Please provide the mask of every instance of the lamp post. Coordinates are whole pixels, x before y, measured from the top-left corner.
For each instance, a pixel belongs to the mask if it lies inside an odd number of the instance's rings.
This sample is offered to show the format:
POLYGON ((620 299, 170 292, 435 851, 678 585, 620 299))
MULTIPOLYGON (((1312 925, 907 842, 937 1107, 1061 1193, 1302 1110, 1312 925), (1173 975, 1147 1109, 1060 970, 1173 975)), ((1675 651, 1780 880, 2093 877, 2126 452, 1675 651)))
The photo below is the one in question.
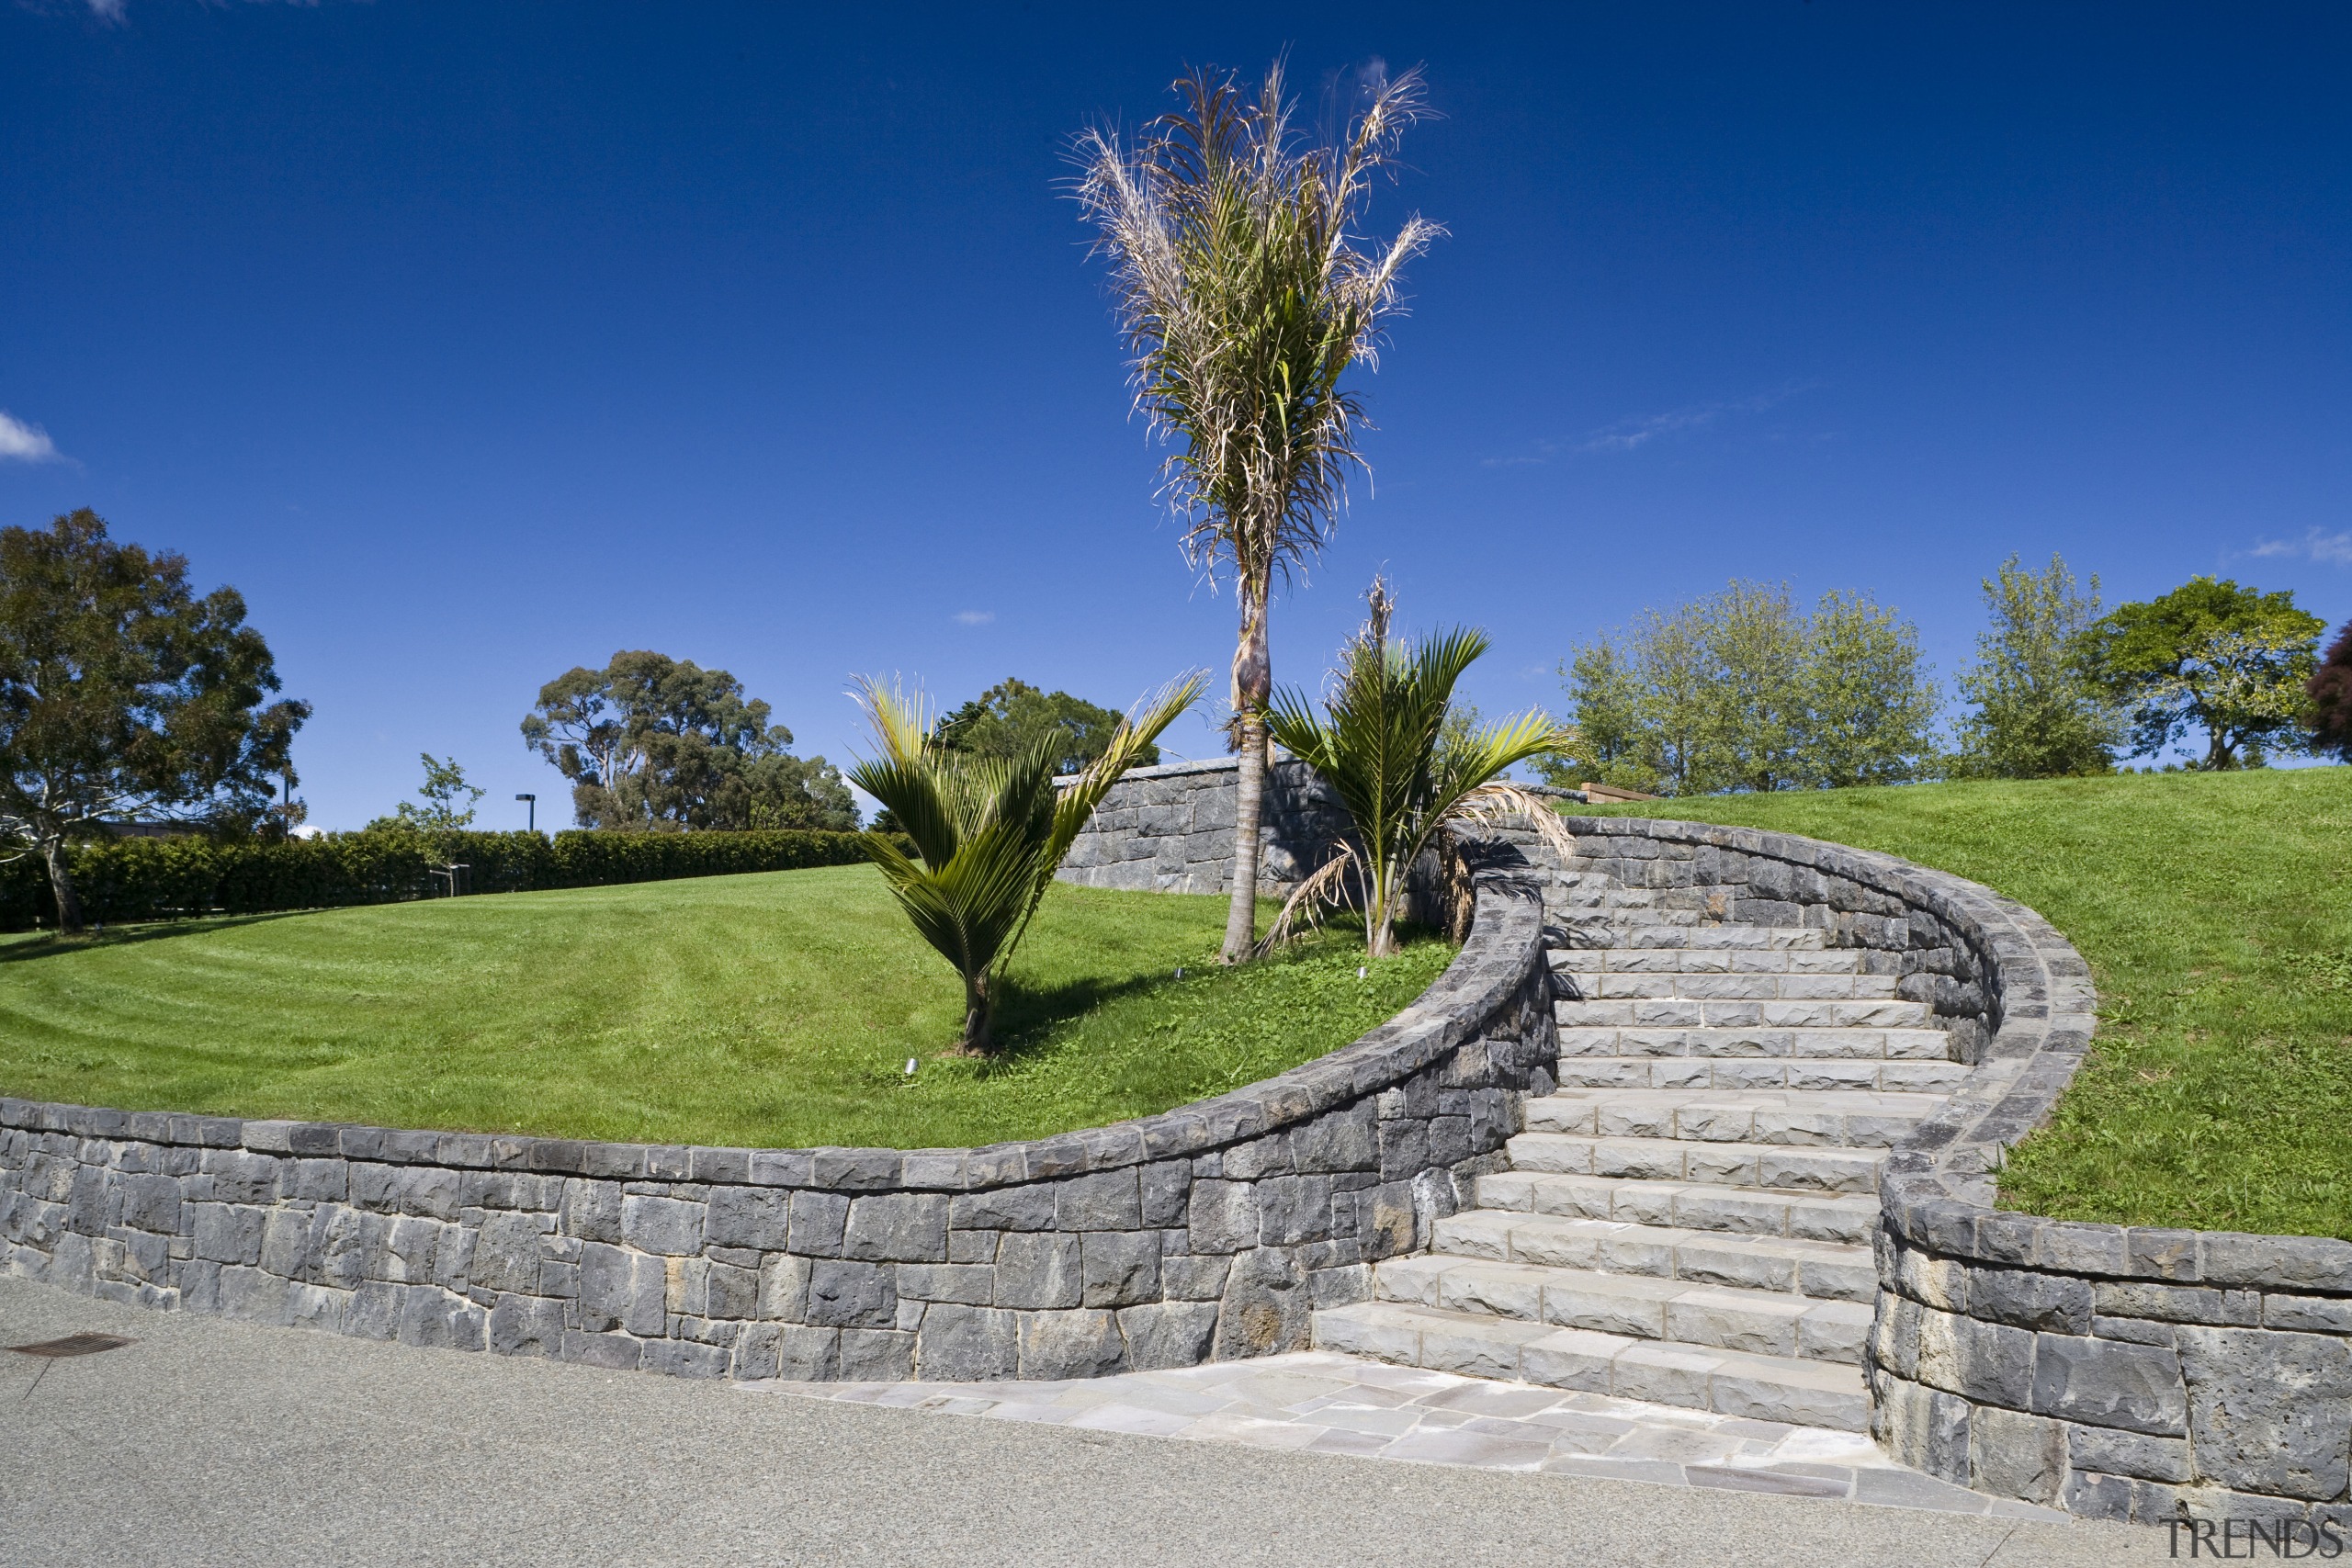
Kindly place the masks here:
POLYGON ((514 795, 514 799, 526 804, 526 830, 535 832, 536 794, 519 793, 514 795))

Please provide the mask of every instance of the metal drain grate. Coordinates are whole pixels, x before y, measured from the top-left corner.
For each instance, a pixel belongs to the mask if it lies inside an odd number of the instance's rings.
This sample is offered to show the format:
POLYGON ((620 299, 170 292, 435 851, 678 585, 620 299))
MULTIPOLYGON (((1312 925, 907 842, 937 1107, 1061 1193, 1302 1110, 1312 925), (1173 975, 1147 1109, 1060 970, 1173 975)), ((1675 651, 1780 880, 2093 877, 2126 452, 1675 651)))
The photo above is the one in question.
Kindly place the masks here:
POLYGON ((54 1359, 90 1355, 126 1346, 134 1342, 130 1337, 100 1333, 85 1332, 37 1343, 6 1347, 11 1352, 42 1359, 54 1359))

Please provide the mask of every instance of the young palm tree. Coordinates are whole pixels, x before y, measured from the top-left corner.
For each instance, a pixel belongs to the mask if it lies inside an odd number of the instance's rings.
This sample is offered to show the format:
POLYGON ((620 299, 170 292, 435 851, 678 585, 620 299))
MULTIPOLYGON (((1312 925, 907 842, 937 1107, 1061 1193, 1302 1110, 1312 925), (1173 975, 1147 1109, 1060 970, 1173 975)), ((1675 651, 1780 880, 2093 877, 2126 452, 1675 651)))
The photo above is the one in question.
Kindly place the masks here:
POLYGON ((872 723, 880 754, 848 770, 850 780, 888 807, 918 852, 910 860, 882 832, 865 833, 864 846, 922 936, 957 969, 965 983, 966 1002, 960 1055, 983 1055, 992 1048, 989 1026, 1001 977, 1065 853, 1100 801, 1141 753, 1197 697, 1203 679, 1193 673, 1150 695, 1120 723, 1104 752, 1063 790, 1054 786, 1059 736, 1046 736, 1011 759, 956 750, 941 743, 919 693, 912 697, 869 679, 859 682, 859 698, 872 723))
POLYGON ((1269 946, 1286 934, 1297 911, 1340 901, 1351 872, 1365 919, 1369 956, 1392 953, 1408 870, 1442 827, 1453 822, 1494 823, 1521 816, 1555 846, 1573 853, 1573 844, 1556 813, 1532 793, 1499 778, 1510 766, 1570 747, 1575 736, 1537 711, 1494 725, 1447 725, 1453 690, 1462 672, 1490 646, 1483 631, 1456 628, 1416 646, 1388 643, 1384 602, 1376 587, 1373 625, 1347 651, 1324 718, 1315 715, 1299 694, 1285 690, 1273 696, 1268 718, 1272 739, 1307 762, 1335 790, 1351 818, 1358 841, 1337 845, 1338 854, 1293 892, 1267 941, 1269 946))
POLYGON ((1382 248, 1359 251, 1351 231, 1376 173, 1391 164, 1400 132, 1424 111, 1418 72, 1378 83, 1336 143, 1307 146, 1295 134, 1278 62, 1253 97, 1231 76, 1196 71, 1174 85, 1184 107, 1155 122, 1131 150, 1100 129, 1078 139, 1079 198, 1114 269, 1114 288, 1138 407, 1159 434, 1179 441, 1163 469, 1163 493, 1187 524, 1186 552, 1213 582, 1230 573, 1240 614, 1230 689, 1239 758, 1232 898, 1223 957, 1238 964, 1251 955, 1266 751, 1264 709, 1272 686, 1266 612, 1277 573, 1286 581, 1328 538, 1365 422, 1354 394, 1339 384, 1353 363, 1376 367, 1377 332, 1397 308, 1400 268, 1443 231, 1416 215, 1382 248))

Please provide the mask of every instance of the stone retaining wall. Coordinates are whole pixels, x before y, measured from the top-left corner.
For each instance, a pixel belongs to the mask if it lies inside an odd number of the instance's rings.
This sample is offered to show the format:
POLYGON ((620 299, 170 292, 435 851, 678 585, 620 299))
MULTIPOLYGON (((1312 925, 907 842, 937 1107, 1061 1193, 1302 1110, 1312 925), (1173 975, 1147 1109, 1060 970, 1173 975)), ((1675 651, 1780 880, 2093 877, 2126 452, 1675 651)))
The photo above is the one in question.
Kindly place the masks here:
POLYGON ((2097 1000, 2086 965, 2062 936, 2030 909, 1973 883, 1887 857, 1782 834, 1626 818, 1575 818, 1579 863, 1723 919, 1826 927, 1844 944, 1883 950, 1907 997, 1932 1001, 1954 1035, 1955 1057, 1978 1065, 1965 1087, 1894 1149, 1883 1176, 1877 1310, 1868 1364, 1874 1434, 1894 1457, 1948 1481, 2096 1517, 2160 1523, 2177 1517, 2301 1520, 2352 1537, 2352 1244, 2332 1239, 2118 1226, 2060 1221, 1998 1210, 1994 1181, 2005 1151, 2043 1122, 2090 1047, 2097 1000))
POLYGON ((1346 1048, 1261 1084, 1138 1122, 988 1148, 763 1150, 650 1146, 115 1111, 0 1100, 0 1270, 115 1300, 427 1345, 534 1355, 693 1376, 748 1379, 1061 1378, 1303 1348, 1313 1305, 1362 1299, 1371 1260, 1419 1248, 1519 1126, 1520 1096, 1551 1089, 1556 1055, 1539 889, 1522 859, 1504 847, 1478 858, 1475 925, 1459 957, 1415 1004, 1346 1048))
MULTIPOLYGON (((1059 879, 1084 886, 1166 892, 1218 893, 1230 892, 1238 760, 1231 757, 1130 770, 1114 787, 1074 843, 1058 874, 1059 879)), ((1261 893, 1282 897, 1329 858, 1331 843, 1350 833, 1351 821, 1329 787, 1304 763, 1285 757, 1269 767, 1261 821, 1261 893)))

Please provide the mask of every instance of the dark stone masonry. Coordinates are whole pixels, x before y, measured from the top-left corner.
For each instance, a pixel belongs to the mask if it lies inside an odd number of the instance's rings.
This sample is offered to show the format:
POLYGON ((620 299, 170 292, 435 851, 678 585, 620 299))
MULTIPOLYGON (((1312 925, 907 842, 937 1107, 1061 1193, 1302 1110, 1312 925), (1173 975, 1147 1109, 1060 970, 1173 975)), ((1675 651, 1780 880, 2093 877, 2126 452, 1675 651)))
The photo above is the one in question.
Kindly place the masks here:
POLYGON ((1265 1082, 1142 1121, 1027 1143, 945 1150, 662 1147, 116 1111, 0 1100, 0 1269, 118 1301, 430 1346, 561 1358, 602 1366, 744 1380, 1065 1378, 1305 1348, 1312 1306, 1361 1298, 1370 1261, 1419 1248, 1517 1128, 1521 1094, 1549 1090, 1556 1054, 1539 890, 1518 854, 1503 848, 1476 871, 1476 928, 1456 961, 1412 1007, 1342 1050, 1265 1082))
MULTIPOLYGON (((1207 894, 1230 892, 1238 760, 1222 758, 1130 770, 1078 837, 1058 874, 1061 880, 1085 886, 1136 890, 1207 894)), ((1285 757, 1269 767, 1261 819, 1261 892, 1283 895, 1330 857, 1333 844, 1350 833, 1351 820, 1331 790, 1304 763, 1285 757)))

